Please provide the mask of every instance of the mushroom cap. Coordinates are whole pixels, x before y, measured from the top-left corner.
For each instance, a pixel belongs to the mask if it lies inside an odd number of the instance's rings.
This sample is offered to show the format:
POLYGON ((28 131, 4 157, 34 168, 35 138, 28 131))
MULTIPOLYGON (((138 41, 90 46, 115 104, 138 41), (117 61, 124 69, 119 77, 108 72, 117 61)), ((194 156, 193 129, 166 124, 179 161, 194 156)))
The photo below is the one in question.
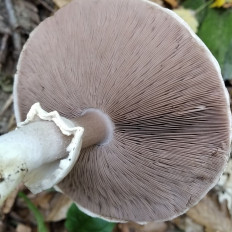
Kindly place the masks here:
POLYGON ((83 111, 90 108, 99 109, 110 117, 115 126, 112 139, 109 143, 101 146, 93 146, 83 149, 77 162, 73 169, 59 185, 62 190, 87 211, 105 218, 119 221, 128 220, 142 222, 167 220, 179 215, 198 202, 217 182, 226 164, 230 149, 230 123, 229 98, 223 83, 218 64, 207 48, 180 18, 170 11, 150 2, 138 0, 74 0, 51 17, 42 22, 32 33, 21 54, 15 84, 15 113, 18 121, 24 120, 32 104, 39 101, 46 111, 57 110, 61 116, 71 119, 80 116, 83 111))

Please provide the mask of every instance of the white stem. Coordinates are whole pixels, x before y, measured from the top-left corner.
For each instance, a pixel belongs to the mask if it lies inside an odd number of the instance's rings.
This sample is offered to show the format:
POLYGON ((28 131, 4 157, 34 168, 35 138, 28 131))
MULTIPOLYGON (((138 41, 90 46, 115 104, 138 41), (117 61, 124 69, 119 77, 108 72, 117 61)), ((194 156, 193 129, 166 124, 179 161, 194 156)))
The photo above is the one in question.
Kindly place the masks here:
POLYGON ((18 129, 0 137, 0 174, 1 180, 0 185, 1 193, 1 197, 0 201, 4 200, 5 196, 15 188, 22 180, 26 174, 34 169, 39 167, 46 163, 51 162, 57 160, 63 156, 67 155, 66 148, 72 139, 67 137, 60 132, 55 123, 46 121, 39 121, 37 122, 33 122, 24 127, 18 129))
POLYGON ((81 146, 81 139, 83 132, 83 128, 77 127, 73 127, 73 124, 69 121, 60 117, 57 112, 48 113, 42 110, 39 104, 35 104, 32 108, 25 123, 22 123, 23 126, 18 129, 0 137, 0 206, 9 194, 23 181, 32 192, 36 193, 53 186, 63 179, 71 169, 78 158, 81 146))

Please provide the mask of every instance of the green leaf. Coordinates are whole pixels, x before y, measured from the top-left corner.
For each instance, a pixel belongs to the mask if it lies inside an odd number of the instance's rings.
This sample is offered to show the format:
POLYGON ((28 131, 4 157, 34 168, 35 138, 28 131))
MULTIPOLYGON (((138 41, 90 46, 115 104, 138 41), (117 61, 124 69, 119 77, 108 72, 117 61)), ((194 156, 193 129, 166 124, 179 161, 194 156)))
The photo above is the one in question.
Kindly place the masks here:
POLYGON ((186 8, 194 9, 195 10, 199 8, 200 7, 205 4, 205 0, 193 0, 195 1, 191 0, 185 0, 184 2, 183 0, 182 6, 186 8))
POLYGON ((19 192, 18 196, 23 199, 26 203, 29 209, 31 210, 35 217, 37 222, 38 228, 38 232, 48 232, 48 230, 46 226, 42 215, 38 209, 36 207, 30 200, 23 192, 19 192))
POLYGON ((208 8, 207 13, 204 20, 201 25, 198 31, 199 36, 204 42, 211 51, 218 61, 221 67, 222 71, 222 75, 226 78, 231 77, 232 73, 231 72, 231 63, 229 64, 231 60, 231 54, 232 32, 232 9, 227 10, 208 8))
POLYGON ((65 225, 68 231, 69 232, 112 232, 113 229, 115 225, 115 223, 108 222, 98 218, 94 218, 87 215, 80 211, 75 204, 72 204, 68 211, 66 220, 65 225))
POLYGON ((228 46, 228 51, 227 51, 225 56, 225 60, 222 72, 224 77, 224 79, 228 80, 232 80, 232 39, 229 48, 228 46))

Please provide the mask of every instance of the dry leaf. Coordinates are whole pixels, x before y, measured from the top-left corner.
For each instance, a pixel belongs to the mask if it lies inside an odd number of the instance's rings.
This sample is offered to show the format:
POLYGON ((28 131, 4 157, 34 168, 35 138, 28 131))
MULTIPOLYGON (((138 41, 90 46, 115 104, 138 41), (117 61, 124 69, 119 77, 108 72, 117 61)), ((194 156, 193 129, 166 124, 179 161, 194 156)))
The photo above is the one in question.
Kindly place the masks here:
POLYGON ((130 232, 130 228, 129 227, 127 224, 128 223, 124 224, 118 224, 119 231, 122 232, 130 232))
POLYGON ((56 192, 42 192, 44 193, 37 194, 35 198, 30 200, 32 200, 32 201, 39 209, 42 213, 44 215, 45 221, 50 222, 56 222, 65 219, 66 217, 67 212, 69 208, 73 202, 71 199, 66 196, 60 193, 56 192))
POLYGON ((163 6, 163 1, 161 0, 148 0, 150 1, 162 6, 163 6))
POLYGON ((229 4, 229 2, 224 4, 223 7, 224 8, 232 8, 232 0, 229 4))
POLYGON ((186 216, 182 216, 178 217, 172 221, 173 223, 177 225, 177 227, 186 232, 204 232, 204 227, 196 223, 190 218, 186 216))
POLYGON ((3 206, 2 207, 1 211, 3 214, 7 214, 10 213, 11 210, 15 202, 18 192, 24 188, 23 185, 21 185, 17 187, 8 197, 5 201, 3 206))
POLYGON ((43 192, 41 193, 35 196, 37 197, 31 201, 38 207, 42 209, 49 210, 50 210, 51 206, 50 207, 51 203, 51 202, 56 193, 54 192, 43 192))
POLYGON ((16 229, 16 232, 30 232, 33 230, 31 228, 22 224, 19 224, 16 229))
POLYGON ((162 222, 151 222, 145 225, 141 225, 131 222, 127 223, 119 224, 118 226, 120 230, 120 232, 132 232, 130 231, 137 232, 165 232, 167 228, 168 227, 166 223, 162 222))
POLYGON ((1 210, 3 214, 8 214, 10 212, 13 205, 15 201, 16 197, 18 193, 18 189, 17 189, 13 191, 8 197, 5 201, 2 209, 1 210))
POLYGON ((54 3, 60 8, 64 6, 73 0, 53 0, 54 3))
POLYGON ((45 219, 46 221, 50 221, 54 222, 62 220, 66 218, 67 212, 73 202, 71 199, 64 195, 60 194, 54 199, 53 198, 52 205, 53 205, 52 209, 48 215, 45 219))
POLYGON ((151 222, 147 224, 143 226, 142 225, 140 230, 137 231, 140 232, 165 232, 167 228, 167 225, 163 222, 151 222))
POLYGON ((178 5, 178 1, 176 0, 163 0, 167 3, 170 4, 172 8, 176 8, 178 5))
POLYGON ((222 175, 216 187, 214 188, 217 190, 218 198, 219 198, 219 202, 222 203, 225 201, 226 201, 228 209, 232 217, 232 159, 230 159, 227 165, 227 167, 223 174, 222 175))
POLYGON ((0 232, 4 232, 5 230, 5 226, 6 228, 5 223, 4 225, 2 221, 0 221, 0 232))
POLYGON ((181 17, 191 28, 195 33, 197 32, 199 24, 195 16, 195 15, 194 11, 187 9, 185 9, 182 7, 179 8, 174 10, 173 11, 181 17))
POLYGON ((187 215, 191 218, 197 223, 205 227, 206 231, 207 232, 231 232, 232 230, 232 221, 226 208, 224 208, 220 207, 220 205, 217 200, 217 197, 207 195, 203 200, 202 200, 194 207, 187 212, 187 215))

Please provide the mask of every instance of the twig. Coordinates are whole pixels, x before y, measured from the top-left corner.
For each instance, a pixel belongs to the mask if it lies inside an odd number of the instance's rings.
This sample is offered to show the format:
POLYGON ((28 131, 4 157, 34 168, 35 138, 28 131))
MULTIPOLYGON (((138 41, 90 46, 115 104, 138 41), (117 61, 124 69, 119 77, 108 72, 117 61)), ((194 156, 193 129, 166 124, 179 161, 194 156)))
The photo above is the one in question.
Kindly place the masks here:
POLYGON ((1 28, 0 26, 0 33, 3 34, 11 34, 11 30, 7 27, 5 28, 1 28))
POLYGON ((9 37, 9 34, 5 34, 2 39, 0 49, 0 70, 1 72, 2 65, 5 61, 7 53, 7 45, 9 37))
POLYGON ((11 94, 5 103, 0 112, 0 117, 4 114, 6 110, 10 107, 13 102, 13 95, 11 94))
POLYGON ((198 8, 194 11, 194 13, 195 15, 202 11, 203 10, 213 2, 213 0, 209 0, 209 1, 204 4, 203 4, 198 8))
POLYGON ((48 5, 44 0, 38 0, 40 4, 44 6, 47 10, 53 13, 55 12, 53 8, 48 5))
POLYGON ((21 36, 19 32, 17 30, 19 26, 17 20, 16 16, 15 15, 15 11, 12 4, 12 0, 5 0, 5 5, 9 16, 9 20, 10 24, 13 34, 13 40, 15 51, 15 55, 18 57, 22 47, 21 36))

